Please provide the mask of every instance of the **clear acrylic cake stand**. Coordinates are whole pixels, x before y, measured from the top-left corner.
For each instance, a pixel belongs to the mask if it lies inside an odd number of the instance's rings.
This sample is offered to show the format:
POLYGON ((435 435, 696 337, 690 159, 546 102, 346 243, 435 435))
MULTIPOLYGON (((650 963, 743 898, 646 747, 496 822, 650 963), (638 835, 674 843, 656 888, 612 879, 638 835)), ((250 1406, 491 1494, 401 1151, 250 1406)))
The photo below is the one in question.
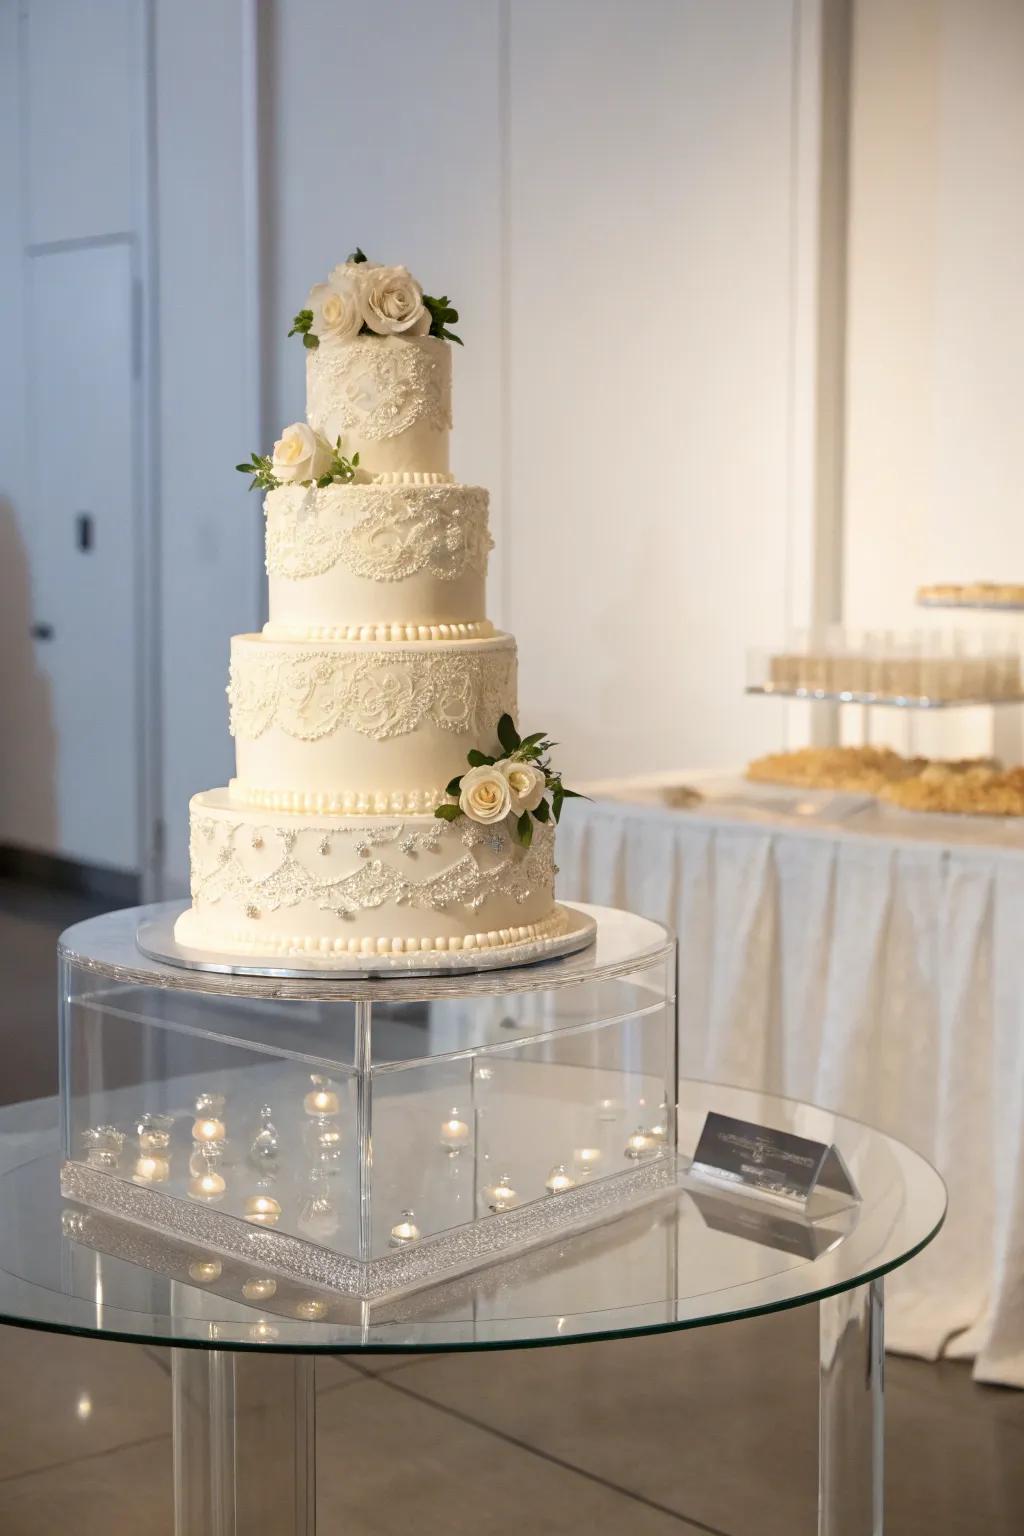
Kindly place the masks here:
MULTIPOLYGON (((54 1100, 0 1109, 0 1321, 52 1331, 171 1346, 176 1536, 312 1536, 316 1528, 315 1355, 487 1351, 615 1338, 703 1326, 815 1303, 820 1322, 819 1536, 879 1536, 882 1530, 883 1276, 912 1257, 934 1237, 945 1215, 945 1190, 936 1172, 908 1147, 862 1125, 805 1104, 692 1081, 681 1086, 678 1107, 679 1149, 692 1153, 708 1109, 837 1144, 863 1197, 836 1222, 802 1223, 766 1206, 708 1191, 683 1176, 676 1194, 574 1237, 407 1297, 384 1320, 342 1323, 266 1314, 257 1301, 210 1291, 212 1255, 159 1249, 151 1240, 115 1255, 88 1244, 82 1211, 64 1207, 59 1188, 60 1141, 54 1100)), ((140 963, 123 932, 95 962, 117 968, 140 963)), ((233 979, 247 989, 281 982, 233 979)), ((485 980, 466 977, 446 983, 468 988, 485 980)), ((581 965, 581 955, 554 965, 581 965)))

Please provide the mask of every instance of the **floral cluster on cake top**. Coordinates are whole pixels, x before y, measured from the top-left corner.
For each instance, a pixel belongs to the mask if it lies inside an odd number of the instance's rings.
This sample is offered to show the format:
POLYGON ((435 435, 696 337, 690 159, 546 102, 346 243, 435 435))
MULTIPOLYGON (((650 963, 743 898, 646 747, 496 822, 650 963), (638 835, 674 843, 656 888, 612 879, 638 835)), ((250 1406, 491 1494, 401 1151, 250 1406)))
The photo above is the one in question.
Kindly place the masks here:
POLYGON ((364 335, 420 337, 428 335, 462 344, 461 339, 447 328, 458 321, 458 311, 450 306, 447 296, 435 298, 425 294, 419 282, 402 266, 387 266, 370 261, 359 247, 345 261, 334 268, 325 282, 312 286, 305 307, 295 316, 289 336, 299 334, 307 348, 342 345, 364 335))

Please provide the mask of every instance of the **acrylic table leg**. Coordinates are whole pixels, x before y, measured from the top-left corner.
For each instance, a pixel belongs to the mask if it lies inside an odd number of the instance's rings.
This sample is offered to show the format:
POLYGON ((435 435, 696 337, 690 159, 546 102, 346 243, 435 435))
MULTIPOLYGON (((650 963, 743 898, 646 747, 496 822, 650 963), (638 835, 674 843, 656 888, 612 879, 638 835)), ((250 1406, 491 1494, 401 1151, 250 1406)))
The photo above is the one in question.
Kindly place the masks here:
POLYGON ((819 1302, 819 1473, 818 1536, 881 1536, 883 1529, 883 1409, 884 1311, 883 1282, 878 1280, 819 1302))
POLYGON ((314 1536, 316 1523, 315 1484, 315 1401, 313 1357, 254 1351, 238 1352, 194 1349, 172 1349, 175 1536, 245 1536, 261 1530, 279 1536, 314 1536))

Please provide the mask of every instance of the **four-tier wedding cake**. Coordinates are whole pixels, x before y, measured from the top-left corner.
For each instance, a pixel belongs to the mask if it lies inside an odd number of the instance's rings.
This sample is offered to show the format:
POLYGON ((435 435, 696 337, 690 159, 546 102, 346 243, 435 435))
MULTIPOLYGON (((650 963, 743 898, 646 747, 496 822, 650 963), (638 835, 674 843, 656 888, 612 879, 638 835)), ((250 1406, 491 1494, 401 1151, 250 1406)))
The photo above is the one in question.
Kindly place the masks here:
POLYGON ((261 633, 233 637, 228 693, 237 772, 228 787, 197 794, 191 802, 191 907, 177 920, 176 940, 191 948, 235 954, 307 957, 350 964, 353 957, 444 953, 544 946, 561 933, 565 916, 554 902, 554 826, 567 790, 550 765, 545 734, 520 737, 517 721, 515 641, 484 617, 488 550, 488 491, 455 483, 448 466, 454 309, 427 296, 404 268, 377 266, 358 252, 312 290, 293 327, 307 349, 307 420, 285 429, 272 454, 242 466, 265 494, 269 620, 261 633))

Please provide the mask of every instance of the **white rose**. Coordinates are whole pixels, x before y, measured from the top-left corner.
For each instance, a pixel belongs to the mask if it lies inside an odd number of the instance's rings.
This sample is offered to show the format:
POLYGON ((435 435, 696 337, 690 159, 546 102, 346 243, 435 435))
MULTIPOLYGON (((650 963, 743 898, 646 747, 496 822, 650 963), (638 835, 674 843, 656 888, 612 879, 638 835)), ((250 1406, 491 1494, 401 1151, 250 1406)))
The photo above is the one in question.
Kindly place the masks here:
POLYGON ((404 267, 374 267, 361 282, 361 299, 362 315, 368 327, 377 334, 396 334, 405 333, 416 336, 426 334, 430 326, 431 318, 422 301, 422 288, 404 267))
POLYGON ((511 809, 511 796, 508 782, 503 773, 495 766, 481 765, 470 770, 462 777, 459 807, 465 815, 476 822, 487 824, 497 822, 505 818, 511 809))
POLYGON ((363 317, 360 302, 360 282, 352 275, 338 276, 346 270, 336 267, 328 282, 315 285, 310 291, 306 306, 313 311, 313 320, 310 328, 321 344, 333 345, 353 341, 362 329, 363 317))
POLYGON ((495 766, 505 777, 509 787, 512 811, 518 816, 525 812, 533 811, 539 804, 545 791, 546 781, 544 772, 533 763, 512 761, 507 759, 499 762, 495 766))
POLYGON ((296 423, 285 428, 280 439, 275 442, 272 460, 273 471, 278 480, 284 483, 311 481, 326 473, 331 463, 332 453, 328 444, 305 423, 296 423))
POLYGON ((343 282, 349 282, 353 279, 359 279, 363 274, 380 269, 381 264, 368 261, 358 262, 349 261, 336 265, 328 277, 328 283, 343 282))

